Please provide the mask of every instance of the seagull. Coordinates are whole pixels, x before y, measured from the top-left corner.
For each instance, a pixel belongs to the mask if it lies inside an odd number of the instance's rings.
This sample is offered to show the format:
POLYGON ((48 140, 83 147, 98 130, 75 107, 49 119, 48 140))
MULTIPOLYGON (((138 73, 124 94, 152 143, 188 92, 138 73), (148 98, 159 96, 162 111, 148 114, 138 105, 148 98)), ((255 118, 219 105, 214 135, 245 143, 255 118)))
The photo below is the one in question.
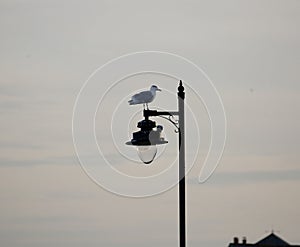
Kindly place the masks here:
POLYGON ((149 91, 143 91, 139 93, 132 96, 131 100, 128 101, 129 105, 143 104, 145 110, 145 103, 148 110, 148 103, 152 102, 154 99, 156 95, 156 91, 162 91, 156 85, 152 85, 149 91))

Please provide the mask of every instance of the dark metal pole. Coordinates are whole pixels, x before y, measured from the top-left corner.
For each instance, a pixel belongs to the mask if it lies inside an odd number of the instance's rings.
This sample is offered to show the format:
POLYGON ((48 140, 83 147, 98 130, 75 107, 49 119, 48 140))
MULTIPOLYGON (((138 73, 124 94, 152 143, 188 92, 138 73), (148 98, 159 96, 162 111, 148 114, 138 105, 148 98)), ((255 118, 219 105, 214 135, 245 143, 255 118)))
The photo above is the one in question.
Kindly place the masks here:
POLYGON ((185 120, 184 103, 185 95, 184 88, 182 84, 182 83, 181 79, 179 84, 178 91, 178 101, 179 123, 179 241, 180 247, 185 247, 186 245, 186 225, 185 200, 186 197, 185 192, 185 137, 184 133, 185 129, 184 123, 185 125, 185 120))

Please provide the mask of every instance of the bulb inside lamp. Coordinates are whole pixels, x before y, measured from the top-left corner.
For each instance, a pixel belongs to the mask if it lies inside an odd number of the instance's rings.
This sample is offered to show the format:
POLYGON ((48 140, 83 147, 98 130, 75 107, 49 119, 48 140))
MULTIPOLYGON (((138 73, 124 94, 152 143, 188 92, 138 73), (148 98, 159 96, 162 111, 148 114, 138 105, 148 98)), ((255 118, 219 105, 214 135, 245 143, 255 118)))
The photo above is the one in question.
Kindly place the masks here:
POLYGON ((138 154, 139 158, 143 161, 144 164, 148 165, 153 161, 155 157, 157 152, 157 148, 156 145, 150 145, 148 146, 138 146, 137 149, 138 154))

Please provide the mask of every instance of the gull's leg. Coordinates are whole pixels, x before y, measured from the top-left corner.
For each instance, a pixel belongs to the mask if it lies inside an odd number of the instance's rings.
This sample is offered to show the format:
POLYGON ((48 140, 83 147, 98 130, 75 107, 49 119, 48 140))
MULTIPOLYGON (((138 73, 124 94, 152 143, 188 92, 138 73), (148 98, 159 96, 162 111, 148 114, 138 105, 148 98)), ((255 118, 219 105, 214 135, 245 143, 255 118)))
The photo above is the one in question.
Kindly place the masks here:
POLYGON ((143 103, 143 108, 145 111, 145 103, 143 103))
POLYGON ((149 110, 148 103, 146 103, 147 110, 149 110))

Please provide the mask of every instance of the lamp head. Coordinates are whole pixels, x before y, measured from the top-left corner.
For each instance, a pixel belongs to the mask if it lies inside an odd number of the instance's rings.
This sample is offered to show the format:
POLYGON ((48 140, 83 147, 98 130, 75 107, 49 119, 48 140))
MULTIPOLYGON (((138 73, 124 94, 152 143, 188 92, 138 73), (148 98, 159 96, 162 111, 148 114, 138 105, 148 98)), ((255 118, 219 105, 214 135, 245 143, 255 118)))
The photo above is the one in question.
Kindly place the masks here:
POLYGON ((133 138, 125 144, 130 145, 137 146, 138 152, 138 154, 140 158, 145 164, 149 164, 154 160, 157 150, 156 144, 157 145, 159 145, 168 143, 161 135, 163 128, 161 125, 156 126, 155 122, 148 119, 145 119, 137 123, 139 124, 136 126, 142 130, 133 133, 133 138))

